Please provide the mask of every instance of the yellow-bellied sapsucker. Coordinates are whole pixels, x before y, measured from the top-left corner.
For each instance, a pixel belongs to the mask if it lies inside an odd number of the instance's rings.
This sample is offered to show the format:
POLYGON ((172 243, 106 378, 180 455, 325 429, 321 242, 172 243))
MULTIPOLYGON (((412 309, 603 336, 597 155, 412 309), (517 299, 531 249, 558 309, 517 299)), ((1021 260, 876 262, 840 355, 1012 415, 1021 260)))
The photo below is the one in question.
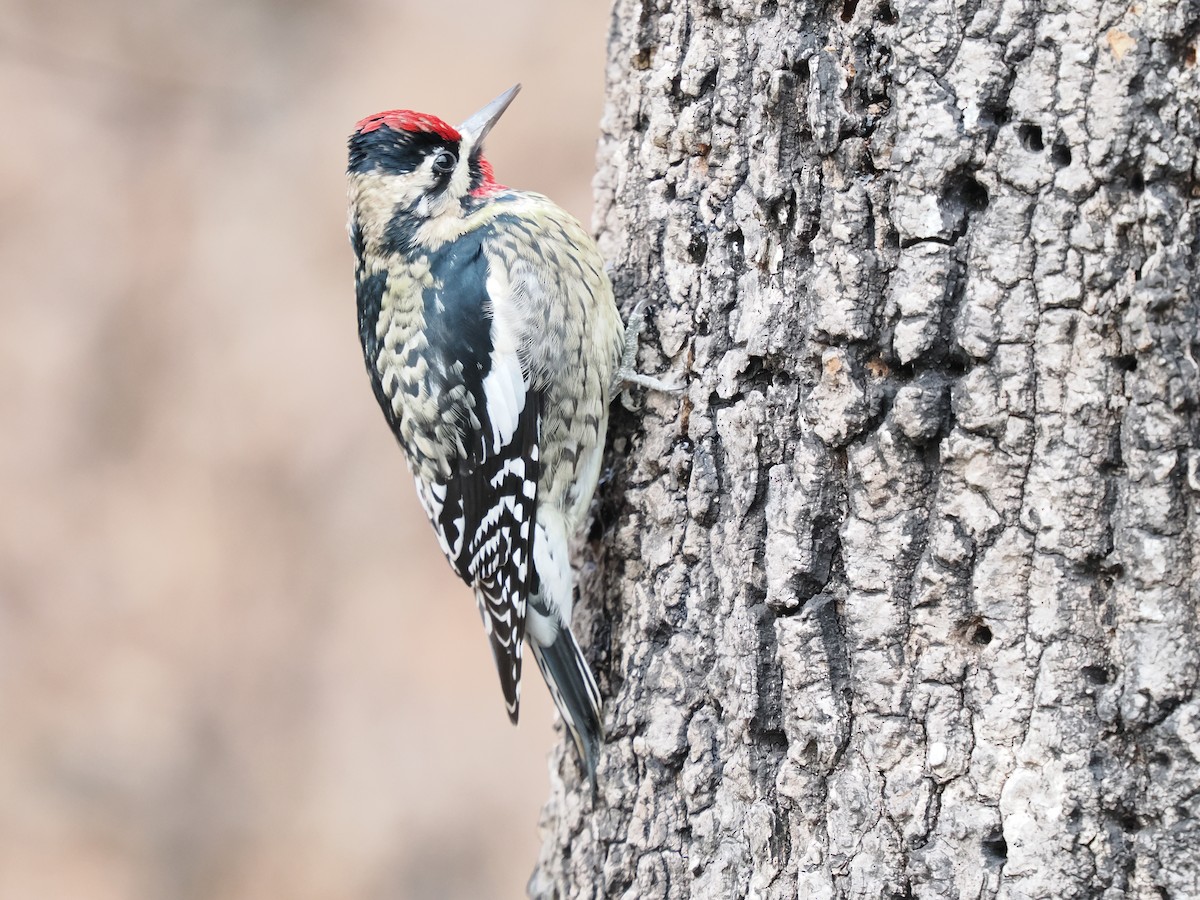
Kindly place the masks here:
POLYGON ((418 495, 454 570, 473 588, 497 666, 509 716, 518 718, 523 639, 527 640, 592 779, 603 734, 598 687, 569 627, 574 589, 568 542, 584 522, 599 476, 611 394, 623 380, 668 387, 632 373, 637 327, 624 330, 597 247, 577 221, 543 196, 499 185, 481 151, 481 142, 520 89, 518 84, 455 129, 434 116, 403 110, 386 111, 361 120, 349 142, 349 230, 357 258, 356 287, 360 337, 374 393, 415 477, 418 495))

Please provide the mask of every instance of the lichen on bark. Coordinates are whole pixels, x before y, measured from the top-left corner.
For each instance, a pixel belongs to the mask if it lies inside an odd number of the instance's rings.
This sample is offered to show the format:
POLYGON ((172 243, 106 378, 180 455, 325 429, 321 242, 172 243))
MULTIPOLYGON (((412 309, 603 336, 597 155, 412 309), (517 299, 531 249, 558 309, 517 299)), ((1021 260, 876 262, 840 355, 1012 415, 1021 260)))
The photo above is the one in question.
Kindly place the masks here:
POLYGON ((595 800, 561 747, 552 760, 552 793, 543 817, 544 849, 529 889, 535 897, 1200 897, 1200 366, 1200 87, 1196 58, 1200 11, 1195 3, 1041 5, 1007 2, 616 2, 597 185, 599 231, 624 305, 648 296, 655 305, 641 366, 687 378, 683 395, 646 395, 641 413, 615 412, 610 467, 585 553, 577 623, 606 695, 608 738, 595 800))

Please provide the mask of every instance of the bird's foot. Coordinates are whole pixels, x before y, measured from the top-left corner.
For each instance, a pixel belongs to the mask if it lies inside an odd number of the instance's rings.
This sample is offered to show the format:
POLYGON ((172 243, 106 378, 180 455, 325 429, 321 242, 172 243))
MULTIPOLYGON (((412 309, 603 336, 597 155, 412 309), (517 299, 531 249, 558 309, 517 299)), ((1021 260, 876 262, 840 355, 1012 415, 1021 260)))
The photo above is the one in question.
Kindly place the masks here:
POLYGON ((648 302, 646 298, 641 298, 634 307, 625 326, 625 342, 619 367, 613 379, 612 393, 621 393, 623 405, 633 410, 626 390, 631 387, 642 387, 656 391, 670 393, 680 392, 685 388, 684 384, 671 383, 638 372, 636 365, 640 335, 645 326, 645 313, 648 302))

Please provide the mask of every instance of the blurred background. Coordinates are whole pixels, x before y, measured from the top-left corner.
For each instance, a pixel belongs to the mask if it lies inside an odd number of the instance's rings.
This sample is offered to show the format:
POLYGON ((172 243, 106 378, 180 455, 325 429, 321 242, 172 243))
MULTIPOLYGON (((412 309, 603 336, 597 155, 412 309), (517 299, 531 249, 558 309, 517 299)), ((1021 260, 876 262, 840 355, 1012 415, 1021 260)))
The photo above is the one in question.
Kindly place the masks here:
POLYGON ((433 112, 455 124, 517 80, 526 87, 488 141, 500 181, 544 191, 588 223, 608 12, 604 4, 443 0, 439 3, 285 0, 0 0, 0 859, 0 898, 207 900, 211 898, 519 898, 536 858, 538 813, 546 792, 553 709, 534 670, 519 729, 511 729, 472 597, 446 565, 416 503, 406 468, 374 402, 358 349, 343 184, 345 136, 362 115, 399 106, 433 112))

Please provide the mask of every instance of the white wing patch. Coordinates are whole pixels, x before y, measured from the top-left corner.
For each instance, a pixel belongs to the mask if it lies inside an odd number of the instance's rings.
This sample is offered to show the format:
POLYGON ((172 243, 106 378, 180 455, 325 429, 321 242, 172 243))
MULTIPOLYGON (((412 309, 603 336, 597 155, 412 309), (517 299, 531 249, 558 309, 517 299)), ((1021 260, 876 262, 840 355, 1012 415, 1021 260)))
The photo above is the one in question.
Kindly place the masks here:
POLYGON ((529 384, 522 367, 516 319, 517 315, 506 280, 493 274, 488 277, 488 301, 485 305, 485 315, 491 314, 491 336, 493 348, 490 357, 490 369, 483 381, 486 408, 491 421, 492 431, 489 451, 495 455, 512 440, 525 405, 529 384))
POLYGON ((495 456, 512 440, 525 405, 528 386, 521 368, 519 359, 515 353, 505 353, 493 350, 491 357, 491 368, 482 383, 486 406, 492 429, 491 439, 488 443, 488 451, 495 456))

